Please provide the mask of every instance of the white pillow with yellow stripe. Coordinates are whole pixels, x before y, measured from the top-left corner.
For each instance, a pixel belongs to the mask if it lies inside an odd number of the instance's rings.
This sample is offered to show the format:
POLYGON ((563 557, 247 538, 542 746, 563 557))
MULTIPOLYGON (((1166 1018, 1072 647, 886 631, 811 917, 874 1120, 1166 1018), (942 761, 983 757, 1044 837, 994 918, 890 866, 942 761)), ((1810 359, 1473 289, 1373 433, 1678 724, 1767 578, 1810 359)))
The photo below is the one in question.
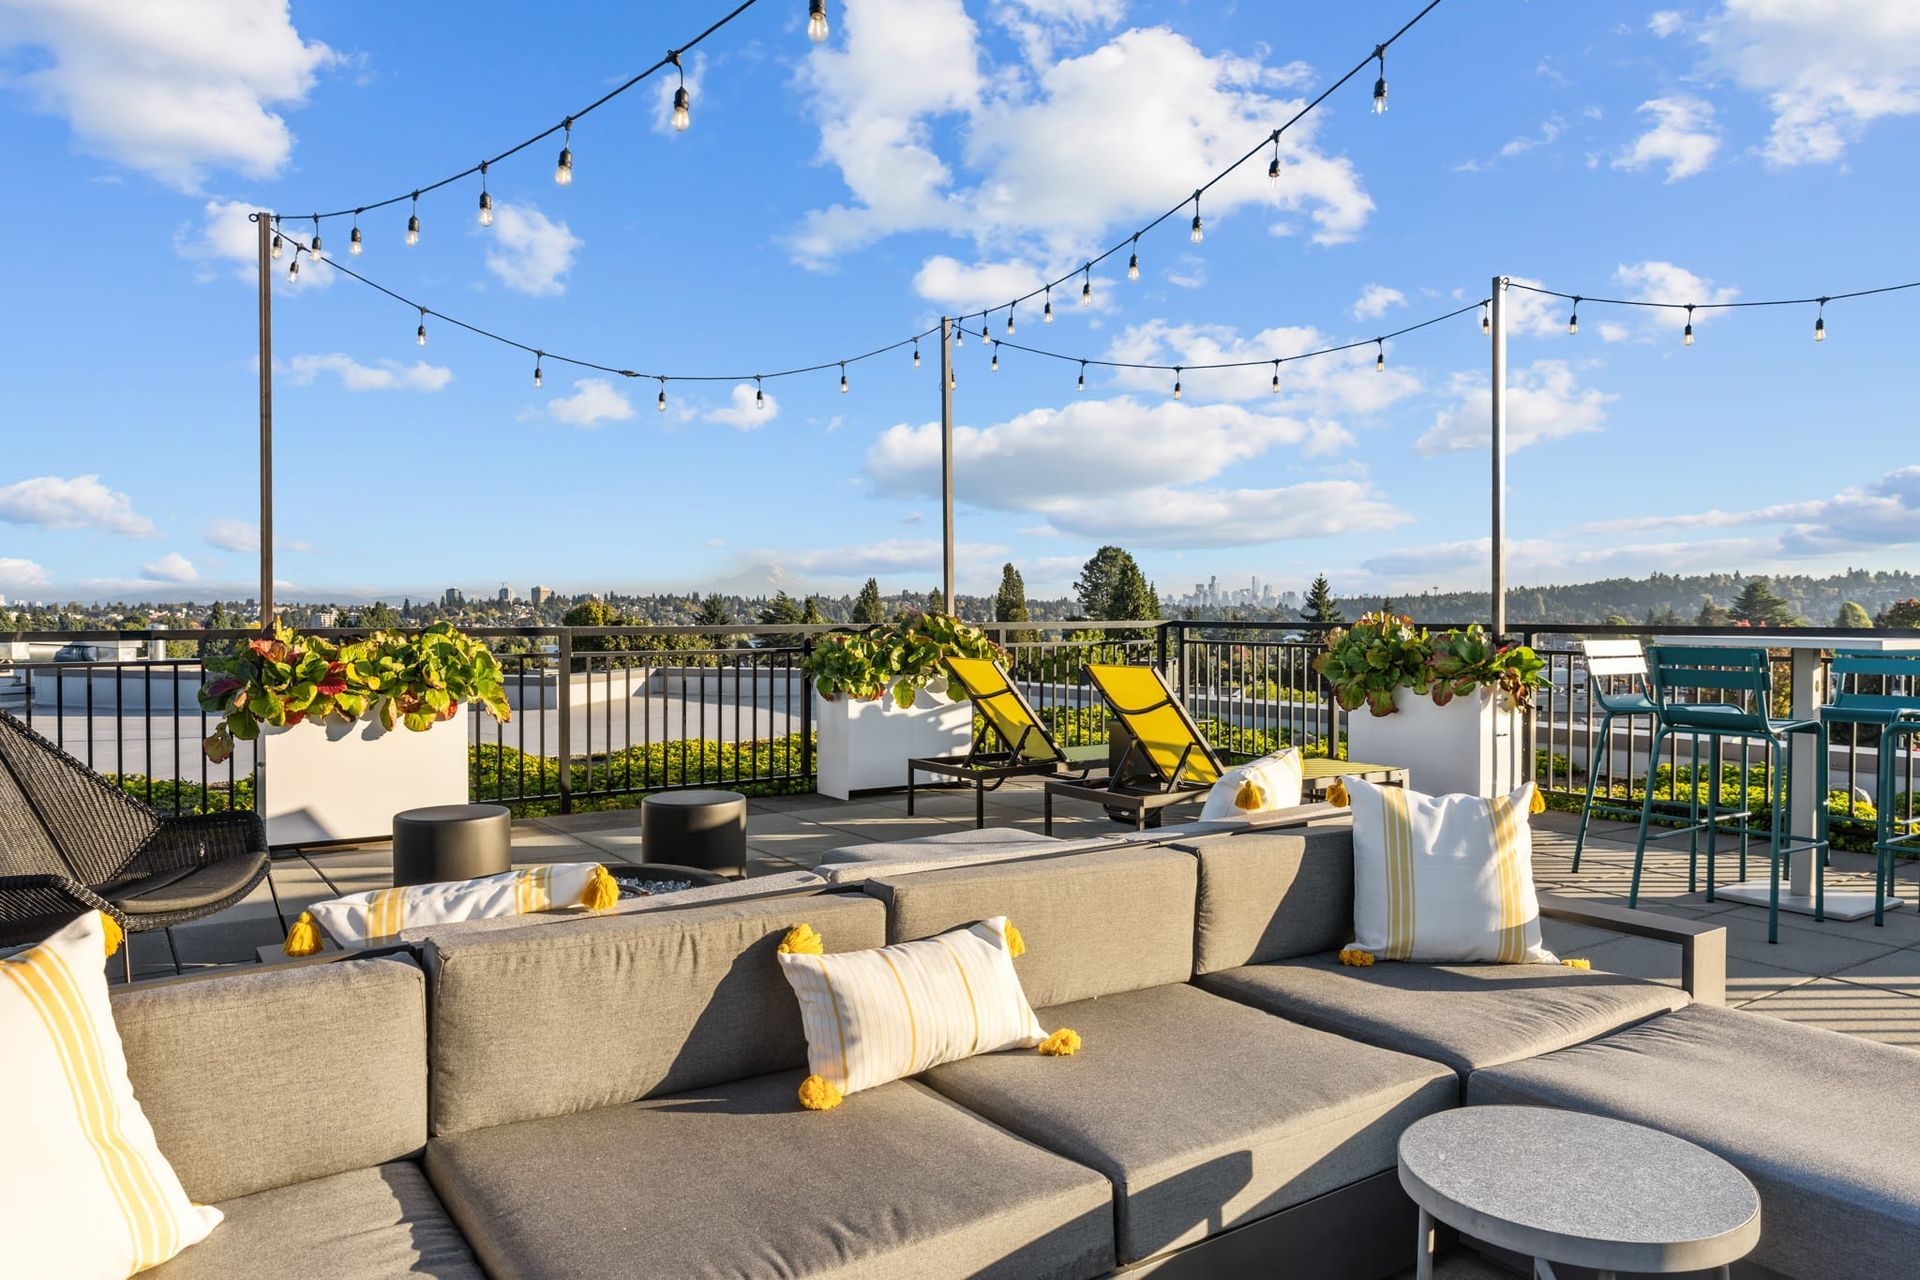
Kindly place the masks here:
POLYGON ((1398 786, 1384 786, 1346 777, 1353 817, 1354 897, 1354 943, 1341 959, 1370 964, 1372 958, 1429 962, 1555 963, 1555 957, 1543 947, 1531 862, 1529 815, 1533 783, 1492 799, 1469 795, 1426 796, 1398 786))
POLYGON ((1038 1048, 1043 1054, 1067 1056, 1079 1049, 1079 1035, 1063 1028, 1050 1036, 1038 1025, 1011 961, 1025 949, 1019 933, 1001 916, 943 934, 871 950, 824 955, 820 937, 807 924, 794 927, 780 946, 778 960, 799 1001, 807 1041, 810 1073, 798 1092, 802 1105, 820 1111, 838 1105, 843 1096, 923 1072, 937 1065, 1000 1050, 1038 1048))
POLYGON ((291 928, 283 950, 290 955, 308 955, 322 949, 316 926, 344 947, 378 945, 398 935, 403 929, 576 907, 606 909, 618 901, 618 886, 609 872, 598 863, 563 863, 536 866, 471 880, 422 884, 353 894, 313 904, 291 928))
POLYGON ((1228 769, 1210 790, 1198 820, 1205 821, 1241 817, 1300 806, 1304 782, 1301 756, 1297 748, 1287 747, 1253 761, 1228 769))
POLYGON ((104 977, 105 917, 91 911, 37 945, 0 960, 0 1274, 20 1277, 119 1280, 163 1262, 206 1237, 223 1219, 218 1209, 192 1205, 172 1167, 158 1149, 153 1132, 131 1088, 104 977))

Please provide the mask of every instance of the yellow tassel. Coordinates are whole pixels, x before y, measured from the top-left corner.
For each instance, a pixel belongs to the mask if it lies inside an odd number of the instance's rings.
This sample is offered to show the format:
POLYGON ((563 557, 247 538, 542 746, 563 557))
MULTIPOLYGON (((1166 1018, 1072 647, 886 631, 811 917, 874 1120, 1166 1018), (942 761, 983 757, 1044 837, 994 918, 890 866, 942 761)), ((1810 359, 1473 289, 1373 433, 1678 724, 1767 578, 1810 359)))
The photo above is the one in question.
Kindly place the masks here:
POLYGON ((1082 1044, 1081 1036, 1073 1029, 1061 1028, 1051 1034, 1037 1046, 1037 1053, 1048 1056, 1071 1056, 1078 1052, 1082 1044))
POLYGON ((117 953, 124 940, 124 931, 117 921, 110 915, 104 912, 98 912, 101 919, 104 938, 105 956, 110 957, 117 953))
POLYGON ((1580 970, 1591 970, 1591 961, 1584 958, 1569 958, 1561 961, 1562 965, 1571 969, 1580 970))
MULTIPOLYGON (((778 949, 781 954, 820 955, 824 952, 822 939, 809 924, 803 923, 793 927, 787 934, 778 949)), ((809 1077, 814 1081, 820 1077, 809 1077)))
POLYGON ((1541 792, 1536 787, 1532 797, 1529 808, 1531 814, 1537 815, 1546 812, 1547 805, 1541 792))
POLYGON ((1375 957, 1366 951, 1353 948, 1344 948, 1339 953, 1338 959, 1343 966, 1360 967, 1371 967, 1375 962, 1375 957))
POLYGON ((303 911, 289 930, 283 946, 283 953, 291 957, 302 957, 320 952, 324 948, 319 928, 310 913, 303 911))
POLYGON ((818 1111, 829 1110, 840 1105, 843 1100, 842 1091, 820 1075, 810 1075, 801 1082, 797 1092, 798 1099, 803 1108, 818 1111))
POLYGON ((1335 806, 1344 807, 1348 806, 1350 802, 1350 797, 1343 780, 1337 779, 1327 788, 1325 795, 1327 802, 1335 806))
POLYGON ((1005 937, 1010 958, 1016 958, 1025 953, 1026 947, 1020 931, 1008 920, 1005 924, 1005 937))
POLYGON ((618 902, 620 893, 618 884, 604 866, 597 866, 586 884, 580 904, 591 910, 599 911, 609 909, 618 902))
POLYGON ((1236 809, 1243 811, 1257 811, 1265 807, 1265 796, 1258 784, 1250 778, 1242 780, 1233 801, 1236 809))

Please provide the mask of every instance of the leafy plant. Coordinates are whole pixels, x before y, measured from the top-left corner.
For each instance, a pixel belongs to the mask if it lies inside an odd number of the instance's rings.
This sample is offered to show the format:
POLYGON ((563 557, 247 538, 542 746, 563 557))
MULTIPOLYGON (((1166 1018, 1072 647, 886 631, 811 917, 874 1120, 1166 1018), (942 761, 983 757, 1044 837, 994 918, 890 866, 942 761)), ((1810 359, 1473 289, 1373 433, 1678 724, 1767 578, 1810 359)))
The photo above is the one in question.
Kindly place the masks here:
POLYGON ((1327 633, 1326 649, 1315 658, 1314 669, 1329 681, 1339 706, 1351 712, 1364 705, 1377 717, 1394 713, 1394 694, 1401 688, 1429 697, 1442 707, 1455 698, 1483 688, 1495 688, 1503 711, 1531 705, 1532 690, 1545 684, 1545 661, 1527 646, 1498 644, 1478 624, 1433 635, 1415 625, 1410 617, 1379 612, 1366 614, 1350 628, 1339 628, 1327 633))
POLYGON ((909 613, 898 622, 862 633, 825 635, 809 654, 804 666, 823 698, 832 701, 843 695, 872 702, 890 693, 896 705, 909 708, 922 689, 964 700, 964 692, 949 687, 942 661, 949 656, 1005 660, 1005 652, 984 631, 952 617, 938 614, 909 613))
POLYGON ((208 653, 199 699, 202 710, 220 714, 223 721, 202 745, 208 758, 218 763, 231 757, 234 741, 257 739, 262 727, 285 728, 307 721, 350 723, 372 712, 389 731, 399 725, 418 732, 453 716, 460 705, 477 701, 502 722, 511 718, 498 660, 481 642, 461 634, 449 623, 436 623, 417 635, 382 631, 360 640, 337 644, 319 637, 301 635, 277 620, 272 634, 237 641, 226 653, 208 653))

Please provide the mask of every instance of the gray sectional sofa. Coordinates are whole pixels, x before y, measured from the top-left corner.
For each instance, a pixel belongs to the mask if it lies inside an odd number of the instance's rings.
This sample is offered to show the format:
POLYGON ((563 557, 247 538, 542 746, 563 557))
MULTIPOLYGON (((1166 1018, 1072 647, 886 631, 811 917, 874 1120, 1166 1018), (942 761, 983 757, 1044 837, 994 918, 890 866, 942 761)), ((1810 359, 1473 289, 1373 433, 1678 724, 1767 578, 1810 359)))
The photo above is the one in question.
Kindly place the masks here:
POLYGON ((1915 1094, 1909 1054, 1718 1007, 1717 930, 1638 913, 1549 905, 1680 944, 1690 958, 1694 991, 1556 966, 1338 966, 1351 912, 1351 833, 1328 828, 1168 832, 1162 840, 1033 848, 1028 856, 918 870, 869 862, 861 879, 781 896, 570 919, 515 930, 447 930, 406 951, 131 987, 113 998, 135 1089, 190 1195, 228 1214, 212 1238, 151 1273, 159 1280, 297 1274, 308 1280, 396 1277, 797 1276, 1387 1276, 1411 1264, 1415 1216, 1394 1175, 1397 1136, 1421 1115, 1494 1100, 1578 1108, 1650 1123, 1719 1150, 1760 1186, 1766 1223, 1751 1275, 1898 1275, 1920 1254, 1920 1169, 1892 1135, 1912 1128, 1897 1104, 1915 1094), (1017 921, 1028 947, 1015 966, 1043 1025, 1081 1031, 1086 1047, 1069 1059, 1017 1053, 981 1056, 855 1095, 830 1113, 803 1112, 793 1099, 806 1059, 797 1007, 773 956, 788 927, 810 922, 832 953, 928 935, 998 913, 1017 921))

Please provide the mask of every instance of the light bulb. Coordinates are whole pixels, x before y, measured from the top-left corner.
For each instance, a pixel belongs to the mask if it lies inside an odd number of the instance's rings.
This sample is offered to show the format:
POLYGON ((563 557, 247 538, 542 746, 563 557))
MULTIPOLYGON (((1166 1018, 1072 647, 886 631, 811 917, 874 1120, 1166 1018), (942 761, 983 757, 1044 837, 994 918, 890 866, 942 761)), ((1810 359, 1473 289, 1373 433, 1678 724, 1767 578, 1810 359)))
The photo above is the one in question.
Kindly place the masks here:
POLYGON ((1084 393, 1085 389, 1085 365, 1082 361, 1081 369, 1078 377, 1076 389, 1077 393, 1084 393))
POLYGON ((409 217, 406 235, 406 245, 413 246, 418 244, 420 236, 420 221, 416 213, 409 217))
POLYGON ((1570 314, 1567 331, 1569 335, 1577 335, 1579 328, 1579 323, 1577 313, 1577 309, 1570 314))
POLYGON ((489 193, 484 188, 479 197, 478 216, 479 226, 490 227, 493 223, 494 218, 492 201, 489 193))
POLYGON ((1130 254, 1127 272, 1127 276, 1130 281, 1138 281, 1140 272, 1137 252, 1130 254))
POLYGON ((1204 238, 1203 220, 1197 210, 1192 218, 1190 234, 1190 242, 1197 244, 1201 243, 1204 238))
POLYGON ((1683 330, 1683 346, 1693 346, 1694 338, 1693 326, 1691 320, 1694 307, 1690 305, 1686 307, 1687 315, 1687 322, 1683 330))
POLYGON ((1176 373, 1176 379, 1172 391, 1172 399, 1177 400, 1181 399, 1182 389, 1180 378, 1180 372, 1177 368, 1176 373))
POLYGON ((540 359, 537 355, 536 364, 533 376, 533 385, 537 390, 543 386, 543 372, 540 359))
POLYGON ((671 117, 672 127, 677 131, 686 131, 690 125, 690 97, 684 83, 676 89, 671 117))
POLYGON ((758 378, 756 378, 755 403, 756 409, 764 410, 765 406, 764 394, 758 378))
POLYGON ((271 259, 277 261, 281 259, 283 252, 283 244, 281 235, 276 231, 273 235, 271 243, 271 259))
POLYGON ((1091 304, 1092 298, 1089 278, 1083 276, 1083 285, 1080 297, 1081 305, 1085 306, 1091 304))
POLYGON ((1373 92, 1373 113, 1378 114, 1384 114, 1387 110, 1387 83, 1383 75, 1376 80, 1373 92))
POLYGON ((557 185, 566 186, 571 184, 573 180, 573 165, 570 148, 564 145, 559 154, 555 174, 555 181, 557 185))
POLYGON ((1384 373, 1384 351, 1383 347, 1379 347, 1377 353, 1375 368, 1375 373, 1384 373))
POLYGON ((299 252, 297 248, 290 262, 288 270, 288 278, 290 283, 296 281, 299 273, 299 252))
POLYGON ((1280 162, 1277 152, 1269 164, 1268 175, 1271 188, 1277 188, 1280 176, 1280 162))
POLYGON ((1814 341, 1822 343, 1825 339, 1824 312, 1824 299, 1820 299, 1820 311, 1817 316, 1813 334, 1814 341))
POLYGON ((1012 306, 1010 305, 1007 315, 1005 327, 1006 334, 1010 336, 1015 333, 1015 318, 1012 306))
POLYGON ((323 242, 316 223, 316 230, 312 238, 309 250, 315 259, 323 258, 323 242))
POLYGON ((349 251, 351 256, 361 256, 363 249, 363 240, 361 232, 357 224, 351 229, 349 251))
POLYGON ((825 0, 810 0, 807 33, 809 40, 814 43, 823 43, 829 36, 829 27, 826 15, 825 0))
POLYGON ((960 323, 956 322, 953 327, 953 340, 952 345, 956 348, 963 347, 966 332, 960 323))
POLYGON ((989 370, 996 373, 999 369, 998 352, 998 343, 994 343, 993 352, 989 370))
POLYGON ((423 309, 421 313, 421 320, 416 332, 416 342, 418 346, 424 347, 427 343, 427 334, 426 327, 424 323, 426 313, 423 309))
POLYGON ((1049 324, 1053 323, 1053 312, 1050 299, 1050 289, 1043 307, 1043 323, 1049 324))
POLYGON ((656 402, 656 408, 658 412, 665 412, 667 405, 667 401, 664 378, 656 402))
POLYGON ((921 367, 921 356, 917 341, 913 345, 912 364, 916 369, 921 367))
POLYGON ((1280 390, 1279 362, 1277 360, 1274 365, 1274 371, 1271 379, 1270 390, 1271 394, 1278 394, 1280 390))
POLYGON ((849 386, 844 364, 841 366, 840 387, 841 394, 847 394, 849 390, 849 386))
POLYGON ((952 369, 950 369, 949 376, 948 389, 951 390, 957 388, 957 377, 952 369))

